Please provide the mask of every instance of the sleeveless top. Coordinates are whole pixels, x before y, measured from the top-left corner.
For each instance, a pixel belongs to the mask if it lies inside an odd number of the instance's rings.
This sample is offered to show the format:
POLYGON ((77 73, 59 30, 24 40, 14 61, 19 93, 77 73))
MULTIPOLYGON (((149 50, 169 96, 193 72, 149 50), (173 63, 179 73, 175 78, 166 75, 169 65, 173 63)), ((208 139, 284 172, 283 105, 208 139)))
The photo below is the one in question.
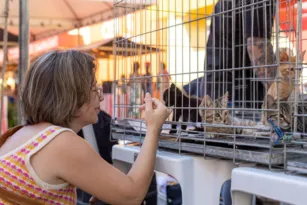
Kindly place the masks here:
MULTIPOLYGON (((59 134, 64 131, 73 131, 69 129, 56 126, 49 126, 30 139, 26 142, 7 154, 0 156, 0 187, 5 190, 27 198, 34 199, 42 204, 69 205, 76 204, 76 188, 68 183, 52 185, 41 180, 30 163, 31 156, 40 150, 59 134)), ((13 205, 10 202, 0 198, 0 205, 13 205)))

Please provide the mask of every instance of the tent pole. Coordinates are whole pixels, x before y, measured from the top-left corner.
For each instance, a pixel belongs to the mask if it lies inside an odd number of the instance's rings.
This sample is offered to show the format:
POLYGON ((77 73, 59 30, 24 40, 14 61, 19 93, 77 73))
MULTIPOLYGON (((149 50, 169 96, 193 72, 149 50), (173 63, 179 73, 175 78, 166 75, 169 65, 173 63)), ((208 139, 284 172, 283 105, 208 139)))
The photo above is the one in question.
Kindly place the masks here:
POLYGON ((3 61, 1 73, 1 81, 2 79, 1 88, 1 99, 0 106, 1 104, 0 113, 0 134, 2 134, 3 112, 3 105, 4 99, 3 101, 4 95, 4 75, 6 70, 7 64, 7 56, 8 50, 7 46, 8 38, 8 24, 9 6, 9 0, 6 0, 5 3, 4 17, 4 21, 3 40, 3 61))
MULTIPOLYGON (((18 84, 19 90, 18 94, 20 94, 20 89, 24 75, 24 74, 28 67, 29 57, 28 59, 29 43, 29 17, 28 0, 19 0, 19 54, 18 75, 18 84)), ((20 97, 18 99, 18 123, 19 125, 24 123, 22 117, 20 97)))

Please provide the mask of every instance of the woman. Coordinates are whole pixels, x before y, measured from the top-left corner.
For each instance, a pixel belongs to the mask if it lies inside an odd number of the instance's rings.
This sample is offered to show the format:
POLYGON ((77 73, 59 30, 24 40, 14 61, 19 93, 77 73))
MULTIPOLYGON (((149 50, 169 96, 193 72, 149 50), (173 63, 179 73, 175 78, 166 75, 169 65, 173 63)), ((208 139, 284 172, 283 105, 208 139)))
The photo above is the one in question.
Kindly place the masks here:
POLYGON ((100 91, 96 86, 95 73, 95 59, 88 55, 77 51, 71 50, 67 51, 52 51, 42 56, 34 62, 27 73, 21 90, 22 108, 27 125, 18 127, 8 132, 0 140, 0 204, 76 204, 76 195, 75 186, 110 204, 140 204, 147 191, 153 172, 159 132, 162 125, 167 116, 167 109, 162 103, 147 94, 145 98, 145 104, 139 108, 145 111, 145 119, 147 126, 147 134, 140 153, 129 173, 126 175, 110 165, 100 157, 98 153, 93 150, 88 143, 76 134, 82 127, 98 122, 99 103, 103 98, 100 91))
POLYGON ((130 104, 128 112, 128 117, 133 118, 139 118, 140 116, 140 112, 133 106, 138 105, 142 104, 141 103, 141 97, 142 83, 140 79, 140 77, 139 70, 140 66, 138 62, 134 62, 133 65, 133 73, 130 74, 130 78, 128 84, 130 87, 129 98, 130 104))

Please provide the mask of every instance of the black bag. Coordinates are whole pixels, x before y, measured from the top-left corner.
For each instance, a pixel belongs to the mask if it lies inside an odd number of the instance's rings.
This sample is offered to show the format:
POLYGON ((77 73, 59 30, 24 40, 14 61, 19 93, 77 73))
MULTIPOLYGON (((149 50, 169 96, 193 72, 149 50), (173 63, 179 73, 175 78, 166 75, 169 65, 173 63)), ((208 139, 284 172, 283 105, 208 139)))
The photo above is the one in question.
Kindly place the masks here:
POLYGON ((174 185, 168 185, 166 186, 167 200, 167 205, 181 205, 182 203, 182 192, 180 184, 176 184, 174 185))

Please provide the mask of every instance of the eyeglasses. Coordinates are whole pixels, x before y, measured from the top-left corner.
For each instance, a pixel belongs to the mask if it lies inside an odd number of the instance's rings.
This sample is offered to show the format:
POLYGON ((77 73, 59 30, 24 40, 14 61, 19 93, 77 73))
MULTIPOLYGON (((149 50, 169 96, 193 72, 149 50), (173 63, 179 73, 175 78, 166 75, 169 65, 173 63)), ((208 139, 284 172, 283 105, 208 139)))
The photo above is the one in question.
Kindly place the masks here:
POLYGON ((97 86, 92 90, 96 92, 99 98, 101 97, 103 93, 102 88, 103 87, 97 86))

